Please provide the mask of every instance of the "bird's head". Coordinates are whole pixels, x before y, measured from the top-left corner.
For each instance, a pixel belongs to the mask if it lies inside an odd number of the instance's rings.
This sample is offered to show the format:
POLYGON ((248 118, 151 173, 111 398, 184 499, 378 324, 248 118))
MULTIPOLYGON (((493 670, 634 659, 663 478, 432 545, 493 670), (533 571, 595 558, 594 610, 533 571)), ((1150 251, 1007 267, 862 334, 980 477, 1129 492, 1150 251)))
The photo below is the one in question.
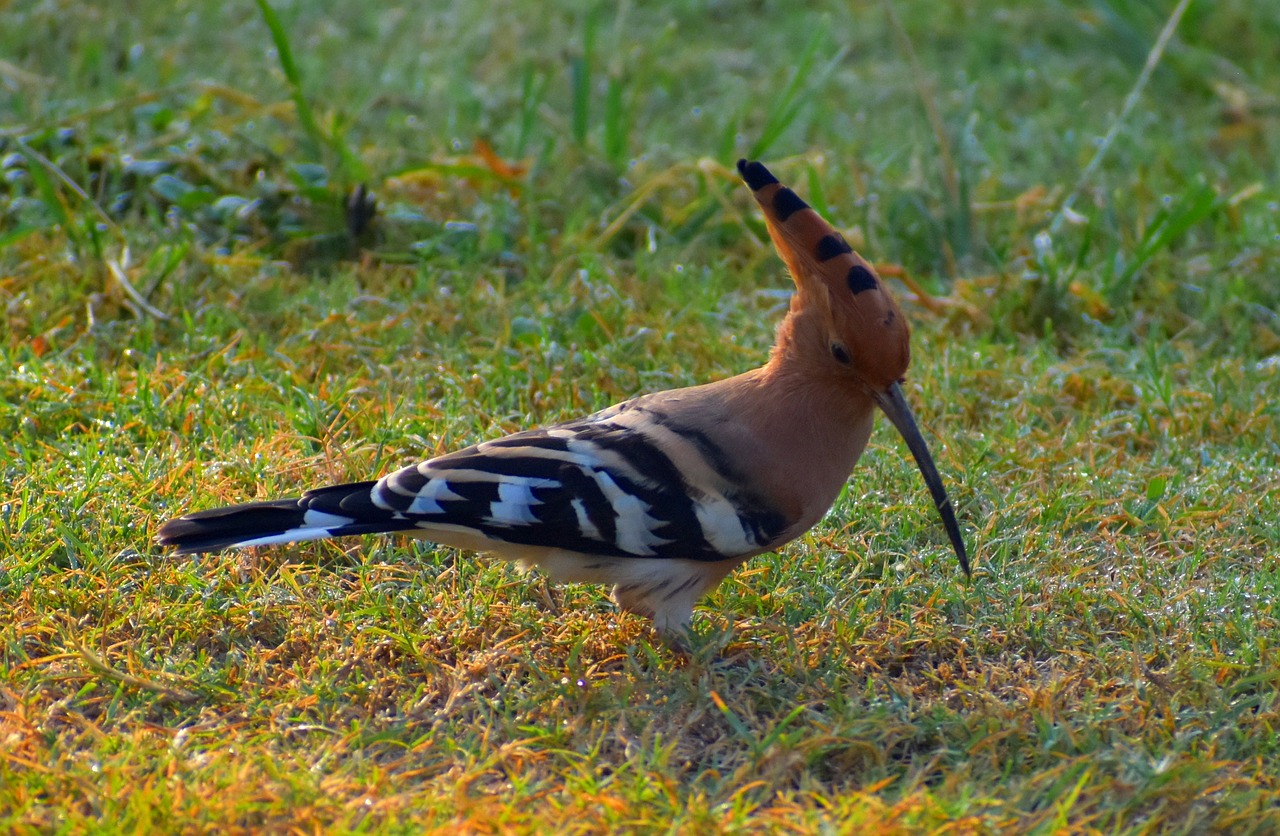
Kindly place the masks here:
POLYGON ((965 574, 971 571, 959 527, 939 474, 900 387, 910 361, 909 326, 896 301, 874 269, 818 213, 759 162, 740 160, 737 168, 762 209, 771 239, 790 272, 798 290, 792 304, 793 332, 788 338, 807 341, 800 349, 813 370, 853 381, 882 409, 906 441, 926 481, 965 574))
POLYGON ((881 391, 903 378, 910 362, 909 327, 896 302, 872 266, 851 248, 840 234, 791 189, 781 184, 762 163, 739 161, 738 169, 763 210, 769 233, 780 256, 787 265, 798 290, 791 309, 808 320, 807 330, 817 332, 807 338, 824 342, 821 361, 835 373, 857 379, 870 391, 881 391))

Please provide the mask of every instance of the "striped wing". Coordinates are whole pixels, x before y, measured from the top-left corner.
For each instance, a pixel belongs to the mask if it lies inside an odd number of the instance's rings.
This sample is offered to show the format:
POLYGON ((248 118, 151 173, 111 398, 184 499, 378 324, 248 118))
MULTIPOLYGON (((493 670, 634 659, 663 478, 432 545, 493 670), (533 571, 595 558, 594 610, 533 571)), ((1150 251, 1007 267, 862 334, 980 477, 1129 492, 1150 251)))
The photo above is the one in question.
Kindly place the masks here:
POLYGON ((777 541, 787 525, 784 516, 747 492, 726 468, 727 459, 696 431, 681 428, 631 402, 581 420, 485 442, 390 474, 378 482, 369 496, 376 507, 423 529, 459 530, 502 542, 606 556, 719 560, 759 553, 777 541))

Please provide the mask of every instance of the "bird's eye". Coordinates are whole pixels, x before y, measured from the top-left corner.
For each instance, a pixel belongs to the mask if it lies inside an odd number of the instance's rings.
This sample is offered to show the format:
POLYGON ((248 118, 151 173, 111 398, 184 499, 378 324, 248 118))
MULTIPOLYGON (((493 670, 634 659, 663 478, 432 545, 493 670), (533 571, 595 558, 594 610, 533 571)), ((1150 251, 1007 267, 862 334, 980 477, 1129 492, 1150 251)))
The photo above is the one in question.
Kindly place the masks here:
POLYGON ((832 343, 831 348, 832 356, 841 364, 847 365, 852 361, 845 347, 838 343, 832 343))

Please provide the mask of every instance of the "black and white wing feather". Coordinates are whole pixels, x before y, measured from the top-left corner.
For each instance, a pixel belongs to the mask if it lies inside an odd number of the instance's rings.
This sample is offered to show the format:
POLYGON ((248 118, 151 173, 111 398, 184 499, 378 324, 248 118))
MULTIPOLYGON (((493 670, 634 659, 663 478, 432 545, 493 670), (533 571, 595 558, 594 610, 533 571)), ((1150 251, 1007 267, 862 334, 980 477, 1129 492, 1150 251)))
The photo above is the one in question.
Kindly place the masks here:
POLYGON ((712 562, 757 554, 782 540, 788 520, 759 497, 751 494, 729 464, 729 457, 695 429, 681 426, 661 411, 633 400, 580 420, 489 441, 393 472, 379 480, 312 490, 299 499, 257 503, 189 514, 163 526, 159 539, 183 553, 371 533, 404 531, 441 542, 501 551, 505 545, 623 558, 678 558, 712 562))

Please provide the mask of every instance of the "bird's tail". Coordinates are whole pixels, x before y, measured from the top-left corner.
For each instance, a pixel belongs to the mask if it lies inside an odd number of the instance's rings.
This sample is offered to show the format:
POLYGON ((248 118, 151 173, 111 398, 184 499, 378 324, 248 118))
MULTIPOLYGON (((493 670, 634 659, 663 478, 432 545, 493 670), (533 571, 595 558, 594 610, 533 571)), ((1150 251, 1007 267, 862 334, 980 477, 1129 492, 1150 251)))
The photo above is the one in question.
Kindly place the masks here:
POLYGON ((176 547, 178 555, 215 551, 231 547, 265 545, 360 534, 391 532, 414 527, 393 510, 380 507, 371 500, 375 481, 365 481, 309 491, 299 498, 257 502, 190 513, 166 522, 159 530, 157 540, 161 545, 176 547))

